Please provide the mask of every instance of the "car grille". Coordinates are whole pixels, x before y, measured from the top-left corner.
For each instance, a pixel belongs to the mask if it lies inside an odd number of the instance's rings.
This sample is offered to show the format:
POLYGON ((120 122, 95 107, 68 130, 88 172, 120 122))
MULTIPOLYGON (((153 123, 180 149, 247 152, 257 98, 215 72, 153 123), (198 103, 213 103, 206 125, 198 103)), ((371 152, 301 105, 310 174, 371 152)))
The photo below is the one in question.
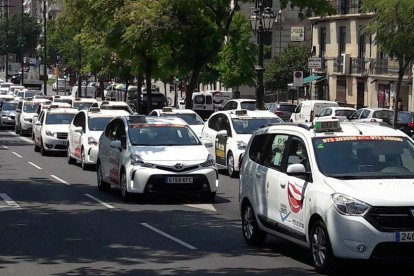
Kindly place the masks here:
POLYGON ((53 147, 57 150, 62 150, 67 149, 67 146, 65 145, 56 145, 53 147))
POLYGON ((68 133, 57 132, 56 135, 57 138, 60 139, 67 139, 68 137, 68 133))
POLYGON ((375 260, 382 259, 380 260, 386 259, 390 260, 407 259, 414 259, 414 243, 410 242, 403 243, 393 242, 386 242, 382 243, 379 243, 374 249, 371 255, 371 259, 375 260))
POLYGON ((380 231, 387 232, 401 231, 414 230, 414 215, 413 213, 414 207, 374 207, 365 217, 367 221, 371 223, 374 227, 380 231))
POLYGON ((197 168, 199 167, 197 166, 193 166, 187 167, 180 169, 176 169, 175 167, 171 167, 161 166, 157 165, 156 168, 158 169, 167 171, 172 172, 184 172, 193 170, 197 168))
POLYGON ((203 175, 154 175, 149 178, 147 183, 146 190, 148 192, 166 192, 170 191, 181 192, 187 192, 204 191, 209 190, 209 185, 207 177, 203 175), (166 183, 166 178, 172 176, 189 176, 193 177, 193 183, 166 183))

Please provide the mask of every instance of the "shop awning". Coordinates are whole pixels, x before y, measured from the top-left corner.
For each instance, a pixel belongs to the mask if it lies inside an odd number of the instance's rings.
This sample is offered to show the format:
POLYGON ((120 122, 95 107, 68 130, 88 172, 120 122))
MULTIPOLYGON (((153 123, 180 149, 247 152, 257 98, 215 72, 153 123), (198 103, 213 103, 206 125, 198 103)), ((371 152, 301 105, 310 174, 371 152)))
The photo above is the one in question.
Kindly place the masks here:
MULTIPOLYGON (((310 75, 312 76, 305 77, 303 80, 303 85, 306 86, 310 84, 315 81, 316 82, 322 81, 322 80, 326 78, 326 76, 310 75)), ((288 86, 289 87, 293 87, 293 83, 289 83, 288 86)))

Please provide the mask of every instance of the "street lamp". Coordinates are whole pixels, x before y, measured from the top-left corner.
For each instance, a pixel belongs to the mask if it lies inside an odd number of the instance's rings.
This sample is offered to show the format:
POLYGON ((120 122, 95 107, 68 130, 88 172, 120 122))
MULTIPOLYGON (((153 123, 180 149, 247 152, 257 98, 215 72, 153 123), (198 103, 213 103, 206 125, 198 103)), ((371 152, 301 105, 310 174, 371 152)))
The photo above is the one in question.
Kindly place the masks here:
POLYGON ((255 7, 252 8, 250 17, 249 18, 251 25, 253 33, 257 35, 258 46, 259 50, 258 57, 258 65, 255 66, 255 70, 257 73, 256 96, 256 108, 260 110, 265 109, 264 102, 264 94, 263 75, 264 71, 263 62, 264 49, 263 36, 264 32, 268 32, 272 30, 273 24, 275 21, 275 16, 272 10, 268 7, 263 6, 262 0, 255 0, 255 7))

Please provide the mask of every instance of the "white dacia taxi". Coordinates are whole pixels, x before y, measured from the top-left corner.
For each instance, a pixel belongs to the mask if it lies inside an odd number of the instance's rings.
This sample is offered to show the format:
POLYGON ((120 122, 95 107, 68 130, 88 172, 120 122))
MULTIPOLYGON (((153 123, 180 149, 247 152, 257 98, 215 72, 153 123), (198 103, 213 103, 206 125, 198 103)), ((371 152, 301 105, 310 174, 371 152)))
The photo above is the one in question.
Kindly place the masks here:
POLYGON ((273 113, 269 111, 251 111, 244 109, 240 109, 236 110, 220 111, 211 115, 207 122, 204 125, 201 135, 201 140, 205 143, 213 145, 207 149, 215 157, 217 165, 221 167, 226 168, 230 177, 236 177, 239 171, 239 164, 248 142, 253 132, 265 125, 283 122, 283 120, 273 113))
POLYGON ((98 152, 98 145, 99 139, 102 133, 109 121, 118 116, 128 116, 129 112, 122 110, 101 110, 98 108, 91 108, 88 110, 82 110, 73 119, 69 127, 69 135, 68 139, 69 143, 68 148, 67 159, 69 164, 73 164, 77 161, 81 163, 81 168, 84 170, 88 169, 91 165, 95 165, 96 163, 98 152))
POLYGON ((267 234, 275 235, 311 249, 313 264, 319 272, 328 272, 333 268, 338 258, 372 260, 405 257, 414 258, 414 141, 399 130, 377 124, 344 122, 340 123, 336 120, 314 122, 314 126, 299 124, 283 124, 266 127, 259 130, 252 136, 243 158, 240 179, 240 207, 244 239, 250 245, 256 245, 264 242, 267 234))

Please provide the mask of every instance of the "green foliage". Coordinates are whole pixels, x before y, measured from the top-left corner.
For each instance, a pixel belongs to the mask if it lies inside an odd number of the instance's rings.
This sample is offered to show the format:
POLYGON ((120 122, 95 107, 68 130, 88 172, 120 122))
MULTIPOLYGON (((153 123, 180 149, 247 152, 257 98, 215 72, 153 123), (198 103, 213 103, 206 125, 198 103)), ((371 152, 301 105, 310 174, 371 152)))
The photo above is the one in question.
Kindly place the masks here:
POLYGON ((272 62, 267 68, 264 75, 264 85, 266 90, 276 91, 281 90, 287 89, 289 83, 291 83, 293 79, 293 71, 304 71, 305 75, 308 71, 307 65, 309 56, 311 55, 308 45, 304 44, 291 43, 280 56, 275 57, 272 62))

